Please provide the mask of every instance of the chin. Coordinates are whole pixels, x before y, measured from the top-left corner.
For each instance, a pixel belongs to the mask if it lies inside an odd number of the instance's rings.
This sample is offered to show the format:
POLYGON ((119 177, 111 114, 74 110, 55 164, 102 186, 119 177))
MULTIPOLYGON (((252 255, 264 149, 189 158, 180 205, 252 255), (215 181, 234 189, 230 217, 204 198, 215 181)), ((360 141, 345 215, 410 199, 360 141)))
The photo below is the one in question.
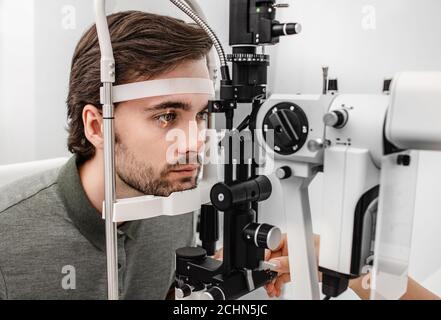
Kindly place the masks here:
POLYGON ((175 191, 184 191, 194 189, 198 186, 197 185, 193 183, 187 183, 180 185, 178 189, 175 191))
POLYGON ((196 176, 191 178, 179 179, 168 179, 167 183, 169 187, 170 188, 166 188, 161 196, 167 197, 171 194, 175 192, 180 192, 193 189, 197 187, 197 180, 196 176))
POLYGON ((197 187, 197 183, 194 181, 190 181, 186 182, 178 181, 180 182, 175 182, 173 185, 177 187, 174 187, 172 192, 179 192, 193 189, 197 187))

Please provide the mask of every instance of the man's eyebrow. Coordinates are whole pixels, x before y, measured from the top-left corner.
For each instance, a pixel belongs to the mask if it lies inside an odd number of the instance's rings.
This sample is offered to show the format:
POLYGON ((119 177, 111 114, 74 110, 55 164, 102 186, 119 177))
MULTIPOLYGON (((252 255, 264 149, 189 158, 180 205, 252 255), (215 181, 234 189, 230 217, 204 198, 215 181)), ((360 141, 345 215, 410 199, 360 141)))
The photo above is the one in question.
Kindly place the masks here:
POLYGON ((146 111, 158 111, 168 109, 174 109, 189 110, 191 107, 191 105, 187 103, 176 101, 167 101, 169 102, 165 102, 145 108, 146 111))

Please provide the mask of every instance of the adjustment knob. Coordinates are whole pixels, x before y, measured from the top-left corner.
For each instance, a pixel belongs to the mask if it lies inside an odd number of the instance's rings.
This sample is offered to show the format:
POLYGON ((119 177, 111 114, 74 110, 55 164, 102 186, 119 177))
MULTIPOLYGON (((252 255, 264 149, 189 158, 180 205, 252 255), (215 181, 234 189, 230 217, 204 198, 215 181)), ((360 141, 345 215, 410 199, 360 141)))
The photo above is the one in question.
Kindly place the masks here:
POLYGON ((198 247, 184 247, 178 249, 175 251, 176 265, 176 276, 181 276, 179 275, 185 276, 189 275, 189 272, 191 272, 188 262, 199 263, 206 259, 207 253, 205 249, 198 247))
POLYGON ((291 168, 287 166, 283 166, 283 167, 278 168, 275 173, 277 178, 280 180, 282 180, 290 178, 292 174, 292 172, 291 168))
POLYGON ((295 153, 300 150, 305 143, 308 135, 309 128, 307 116, 301 108, 293 103, 285 102, 276 105, 271 108, 266 115, 263 122, 264 130, 264 138, 270 146, 274 142, 274 150, 278 153, 284 155, 290 155, 295 153), (267 135, 273 133, 275 139, 270 139, 267 135))
POLYGON ((245 227, 243 231, 243 234, 247 242, 252 243, 257 247, 262 248, 273 250, 277 249, 280 243, 282 238, 282 234, 280 229, 268 224, 251 223, 245 227))
POLYGON ((346 124, 348 120, 348 112, 344 109, 340 109, 342 110, 337 110, 329 112, 323 116, 323 121, 326 126, 337 128, 343 128, 346 124))
POLYGON ((178 299, 182 299, 191 295, 192 291, 192 289, 189 285, 185 284, 181 285, 183 286, 177 287, 175 289, 175 297, 178 299))
POLYGON ((227 59, 229 62, 233 62, 246 63, 246 62, 255 64, 258 63, 262 63, 265 65, 269 65, 270 59, 270 55, 251 53, 232 53, 234 54, 229 54, 227 55, 227 59))
POLYGON ((216 287, 212 287, 202 294, 201 293, 200 300, 226 300, 225 294, 224 293, 220 288, 215 286, 216 287))
POLYGON ((234 205, 240 204, 253 201, 259 202, 267 199, 270 197, 272 190, 271 182, 268 177, 261 175, 247 181, 236 183, 230 186, 224 183, 218 183, 213 186, 210 192, 210 199, 213 206, 220 211, 224 212, 229 209, 234 205))
POLYGON ((328 80, 328 92, 332 94, 333 94, 337 93, 339 89, 338 88, 338 79, 334 78, 328 80))
POLYGON ((301 33, 302 29, 302 25, 298 23, 285 23, 281 24, 274 24, 272 27, 272 33, 273 37, 285 36, 290 35, 297 34, 301 33))
POLYGON ((319 138, 318 139, 312 140, 309 141, 307 145, 309 151, 314 152, 316 152, 323 149, 325 145, 323 139, 319 138))

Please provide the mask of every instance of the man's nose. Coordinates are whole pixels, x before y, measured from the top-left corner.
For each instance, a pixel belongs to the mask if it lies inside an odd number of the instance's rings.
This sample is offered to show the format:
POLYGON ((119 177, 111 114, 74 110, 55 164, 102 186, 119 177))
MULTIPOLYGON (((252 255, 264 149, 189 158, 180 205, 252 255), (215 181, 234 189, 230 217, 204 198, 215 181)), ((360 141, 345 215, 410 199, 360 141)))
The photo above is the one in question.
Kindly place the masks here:
POLYGON ((184 130, 185 134, 185 139, 180 139, 181 143, 179 144, 179 148, 178 152, 181 154, 189 153, 197 153, 201 152, 202 148, 204 147, 206 138, 205 135, 205 128, 200 127, 195 121, 189 123, 188 127, 184 130))

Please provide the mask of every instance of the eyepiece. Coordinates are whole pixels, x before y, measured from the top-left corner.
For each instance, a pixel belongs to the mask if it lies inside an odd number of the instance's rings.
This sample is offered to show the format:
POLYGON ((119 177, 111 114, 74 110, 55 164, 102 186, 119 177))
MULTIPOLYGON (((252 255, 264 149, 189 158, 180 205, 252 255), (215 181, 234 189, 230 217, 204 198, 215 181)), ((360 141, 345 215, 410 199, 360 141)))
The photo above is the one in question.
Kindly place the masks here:
POLYGON ((297 23, 286 23, 282 24, 278 23, 272 26, 272 33, 273 37, 277 37, 282 36, 297 34, 301 32, 302 28, 301 24, 297 23))

